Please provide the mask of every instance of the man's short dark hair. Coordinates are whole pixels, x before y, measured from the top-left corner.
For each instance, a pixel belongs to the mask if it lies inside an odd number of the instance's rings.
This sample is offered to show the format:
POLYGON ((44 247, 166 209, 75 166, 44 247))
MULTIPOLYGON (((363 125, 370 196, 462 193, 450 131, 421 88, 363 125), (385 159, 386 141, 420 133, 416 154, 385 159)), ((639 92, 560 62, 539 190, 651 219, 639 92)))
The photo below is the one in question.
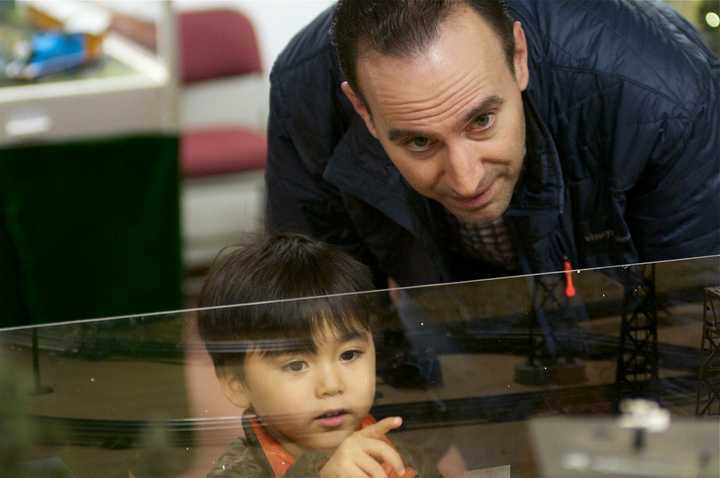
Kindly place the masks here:
POLYGON ((314 350, 316 346, 313 340, 317 333, 328 329, 342 337, 374 331, 372 324, 375 293, 357 293, 374 289, 370 269, 337 248, 298 234, 255 235, 243 245, 224 251, 211 267, 200 295, 199 306, 205 309, 198 313, 198 328, 216 367, 230 363, 241 364, 247 352, 267 354, 314 350), (218 307, 243 304, 235 307, 218 307))
POLYGON ((414 55, 424 50, 437 36, 440 24, 458 7, 465 5, 470 7, 488 23, 498 36, 504 49, 509 68, 514 72, 513 57, 515 48, 512 23, 504 0, 339 0, 335 13, 332 36, 337 52, 339 62, 346 79, 357 94, 362 95, 358 86, 356 69, 361 50, 372 51, 385 55, 402 57, 414 55))

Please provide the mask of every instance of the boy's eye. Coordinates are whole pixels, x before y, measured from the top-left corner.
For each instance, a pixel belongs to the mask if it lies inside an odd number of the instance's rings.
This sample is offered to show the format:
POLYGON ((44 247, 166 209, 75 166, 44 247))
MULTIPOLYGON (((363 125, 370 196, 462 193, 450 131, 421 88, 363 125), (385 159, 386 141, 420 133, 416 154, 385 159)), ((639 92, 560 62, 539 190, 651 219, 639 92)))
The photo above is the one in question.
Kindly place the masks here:
POLYGON ((298 372, 302 371, 307 367, 307 363, 303 361, 293 361, 283 366, 282 369, 285 371, 294 372, 298 372))
POLYGON ((488 113, 482 114, 477 116, 471 123, 472 127, 478 130, 483 131, 491 128, 494 124, 496 116, 494 113, 488 113))
POLYGON ((358 350, 350 350, 343 352, 340 356, 341 360, 347 362, 352 361, 358 358, 362 355, 362 351, 358 350))
POLYGON ((424 152, 428 150, 432 147, 433 142, 429 137, 418 136, 407 139, 404 144, 406 148, 413 152, 424 152))

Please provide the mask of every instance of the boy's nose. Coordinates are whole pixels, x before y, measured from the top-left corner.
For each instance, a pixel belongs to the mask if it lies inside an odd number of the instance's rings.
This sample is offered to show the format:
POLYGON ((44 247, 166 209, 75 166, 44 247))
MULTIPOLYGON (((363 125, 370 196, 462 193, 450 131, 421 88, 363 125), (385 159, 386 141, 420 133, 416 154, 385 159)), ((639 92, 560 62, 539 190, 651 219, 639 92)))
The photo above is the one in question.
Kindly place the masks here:
POLYGON ((331 366, 323 367, 317 381, 317 395, 320 397, 333 396, 342 393, 344 390, 344 382, 338 370, 331 366))

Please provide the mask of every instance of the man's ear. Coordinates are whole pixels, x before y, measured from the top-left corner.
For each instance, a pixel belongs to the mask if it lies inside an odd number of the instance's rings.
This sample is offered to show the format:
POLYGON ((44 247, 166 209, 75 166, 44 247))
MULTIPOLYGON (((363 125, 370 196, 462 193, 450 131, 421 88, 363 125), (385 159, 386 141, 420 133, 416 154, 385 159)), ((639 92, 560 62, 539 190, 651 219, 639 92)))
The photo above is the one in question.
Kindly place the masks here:
POLYGON ((217 368, 216 373, 224 394, 228 399, 232 403, 239 408, 247 408, 250 406, 249 393, 239 374, 232 365, 224 365, 217 368))
POLYGON ((372 118, 368 109, 364 102, 354 91, 347 81, 341 82, 341 88, 343 92, 352 104, 355 110, 362 118, 371 134, 377 139, 378 137, 372 118))
POLYGON ((529 82, 528 57, 528 48, 525 34, 521 24, 519 21, 515 21, 513 25, 513 31, 515 46, 515 50, 513 60, 516 81, 521 91, 525 91, 528 86, 529 82))

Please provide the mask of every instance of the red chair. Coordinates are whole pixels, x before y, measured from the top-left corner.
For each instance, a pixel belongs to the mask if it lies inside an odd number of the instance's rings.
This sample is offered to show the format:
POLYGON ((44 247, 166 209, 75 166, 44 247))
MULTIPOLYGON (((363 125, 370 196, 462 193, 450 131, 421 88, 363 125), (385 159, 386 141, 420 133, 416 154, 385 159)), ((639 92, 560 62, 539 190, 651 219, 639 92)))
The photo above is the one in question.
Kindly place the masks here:
POLYGON ((181 148, 181 167, 183 178, 183 229, 186 267, 203 269, 222 247, 237 242, 241 233, 261 228, 264 194, 263 178, 267 149, 265 133, 269 87, 262 68, 255 31, 248 18, 238 11, 229 8, 180 12, 178 22, 181 82, 180 98, 181 148))
MULTIPOLYGON (((236 10, 224 9, 183 12, 179 17, 179 28, 181 79, 184 87, 199 86, 211 80, 236 77, 262 73, 259 50, 254 30, 248 18, 236 10)), ((229 124, 219 119, 215 124, 209 124, 203 127, 193 120, 182 132, 182 170, 185 177, 204 176, 249 170, 256 170, 264 167, 267 147, 264 133, 247 127, 229 124)), ((211 105, 216 108, 228 107, 221 95, 211 105)), ((184 113, 186 117, 194 113, 186 108, 184 113)))

